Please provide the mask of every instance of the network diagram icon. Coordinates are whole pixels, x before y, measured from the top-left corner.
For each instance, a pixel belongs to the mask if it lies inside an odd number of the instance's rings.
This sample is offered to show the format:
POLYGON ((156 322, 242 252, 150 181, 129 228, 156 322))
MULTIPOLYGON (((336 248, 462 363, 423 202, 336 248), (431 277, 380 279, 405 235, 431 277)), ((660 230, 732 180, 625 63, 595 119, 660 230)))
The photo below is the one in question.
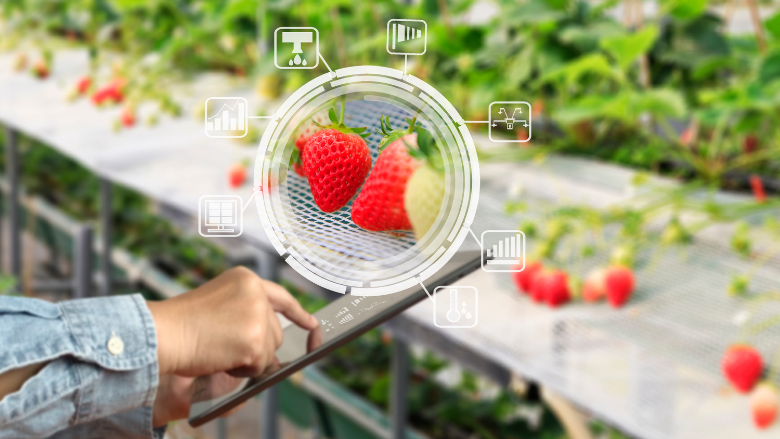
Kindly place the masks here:
POLYGON ((527 102, 523 101, 498 101, 490 104, 489 109, 489 139, 494 142, 513 143, 520 143, 527 142, 531 139, 532 117, 531 105, 527 102), (524 131, 516 132, 517 126, 524 128, 524 131))

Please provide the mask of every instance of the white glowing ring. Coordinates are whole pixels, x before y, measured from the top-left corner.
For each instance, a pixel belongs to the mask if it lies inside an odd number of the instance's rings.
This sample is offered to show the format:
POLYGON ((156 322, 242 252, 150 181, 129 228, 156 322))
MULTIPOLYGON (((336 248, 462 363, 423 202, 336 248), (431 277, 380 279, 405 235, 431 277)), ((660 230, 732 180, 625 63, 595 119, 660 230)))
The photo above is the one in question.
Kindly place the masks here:
POLYGON ((392 85, 403 88, 426 103, 446 125, 447 132, 454 138, 465 169, 463 185, 463 196, 458 209, 451 209, 447 222, 452 222, 452 226, 438 234, 446 237, 440 248, 423 263, 400 276, 377 282, 366 282, 361 286, 354 286, 354 280, 341 280, 330 272, 325 277, 319 268, 313 266, 296 251, 283 233, 267 196, 256 196, 256 205, 262 224, 271 243, 292 268, 314 283, 333 291, 364 296, 390 294, 407 289, 426 280, 444 266, 457 251, 468 233, 476 212, 480 185, 477 152, 471 136, 462 118, 446 98, 429 84, 411 75, 404 75, 402 71, 378 66, 357 66, 340 69, 333 74, 323 74, 304 85, 289 97, 273 116, 260 142, 254 168, 254 186, 263 188, 261 193, 268 194, 271 177, 270 160, 266 159, 280 140, 285 142, 289 139, 280 138, 285 131, 289 133, 287 124, 295 111, 300 108, 304 101, 310 101, 331 90, 354 83, 392 85))

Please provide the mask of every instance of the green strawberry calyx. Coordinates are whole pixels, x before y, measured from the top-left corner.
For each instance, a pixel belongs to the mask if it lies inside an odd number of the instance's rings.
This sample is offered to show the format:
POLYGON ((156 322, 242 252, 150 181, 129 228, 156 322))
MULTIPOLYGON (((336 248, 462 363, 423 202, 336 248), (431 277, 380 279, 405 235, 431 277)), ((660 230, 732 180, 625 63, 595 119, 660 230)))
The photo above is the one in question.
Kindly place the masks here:
POLYGON ((428 130, 421 125, 416 124, 417 116, 406 119, 408 123, 409 127, 405 129, 393 129, 389 116, 380 117, 380 129, 377 129, 377 133, 384 136, 380 143, 379 148, 381 152, 388 145, 397 140, 401 139, 407 147, 409 154, 413 157, 424 162, 433 169, 440 172, 444 170, 441 154, 435 139, 428 130), (417 146, 410 145, 404 138, 404 136, 417 132, 417 146))
POLYGON ((355 134, 364 139, 371 135, 370 134, 367 127, 358 127, 356 128, 350 127, 344 124, 345 105, 345 100, 342 100, 340 107, 340 111, 338 117, 335 108, 331 108, 328 113, 328 117, 332 123, 329 125, 322 125, 312 119, 314 124, 323 129, 334 129, 344 134, 355 134))

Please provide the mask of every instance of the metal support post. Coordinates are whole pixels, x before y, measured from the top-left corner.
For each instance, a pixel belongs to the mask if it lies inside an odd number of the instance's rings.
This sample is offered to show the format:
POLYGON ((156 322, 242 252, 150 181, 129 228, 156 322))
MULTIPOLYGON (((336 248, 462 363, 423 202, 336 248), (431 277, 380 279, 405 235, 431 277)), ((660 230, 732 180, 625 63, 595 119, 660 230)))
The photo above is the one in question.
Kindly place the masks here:
POLYGON ((392 381, 391 386, 390 405, 392 428, 392 433, 391 437, 394 439, 406 439, 408 414, 407 405, 408 384, 409 372, 409 354, 407 344, 396 337, 393 342, 392 352, 391 367, 392 381))
POLYGON ((112 207, 111 182, 105 178, 101 178, 100 186, 101 194, 101 238, 102 242, 101 263, 101 280, 98 293, 102 296, 110 295, 112 284, 111 266, 112 234, 112 207))
MULTIPOLYGON (((261 437, 265 439, 276 439, 278 436, 278 408, 279 400, 278 389, 275 385, 263 392, 262 432, 261 437)), ((279 256, 275 253, 264 251, 258 255, 258 265, 257 270, 261 277, 268 280, 275 281, 279 281, 279 256)))
POLYGON ((75 239, 76 240, 74 248, 73 291, 74 298, 82 298, 89 297, 92 278, 92 242, 93 232, 90 226, 83 225, 77 232, 75 239))
POLYGON ((17 278, 18 283, 21 281, 21 239, 20 220, 19 197, 19 169, 18 146, 18 134, 14 129, 9 127, 6 132, 6 170, 9 182, 8 207, 9 223, 10 273, 17 278))
POLYGON ((217 434, 216 432, 217 439, 228 439, 228 437, 227 418, 218 418, 217 421, 216 425, 217 429, 217 434))

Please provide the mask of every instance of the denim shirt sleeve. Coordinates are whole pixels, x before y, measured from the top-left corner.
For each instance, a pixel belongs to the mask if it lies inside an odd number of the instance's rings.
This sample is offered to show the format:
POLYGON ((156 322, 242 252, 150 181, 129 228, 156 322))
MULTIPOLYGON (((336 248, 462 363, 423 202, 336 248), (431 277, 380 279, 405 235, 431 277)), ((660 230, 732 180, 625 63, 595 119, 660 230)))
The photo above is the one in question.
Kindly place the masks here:
POLYGON ((67 301, 56 304, 36 299, 5 296, 0 296, 0 373, 31 364, 47 363, 36 375, 26 381, 21 389, 0 400, 0 439, 12 438, 47 437, 65 429, 82 430, 80 437, 109 437, 104 435, 94 435, 83 430, 91 424, 96 431, 109 427, 110 437, 134 439, 139 438, 152 438, 152 411, 158 383, 157 343, 154 321, 141 295, 129 295, 67 301), (121 340, 122 348, 108 349, 108 342, 113 336, 121 340))

